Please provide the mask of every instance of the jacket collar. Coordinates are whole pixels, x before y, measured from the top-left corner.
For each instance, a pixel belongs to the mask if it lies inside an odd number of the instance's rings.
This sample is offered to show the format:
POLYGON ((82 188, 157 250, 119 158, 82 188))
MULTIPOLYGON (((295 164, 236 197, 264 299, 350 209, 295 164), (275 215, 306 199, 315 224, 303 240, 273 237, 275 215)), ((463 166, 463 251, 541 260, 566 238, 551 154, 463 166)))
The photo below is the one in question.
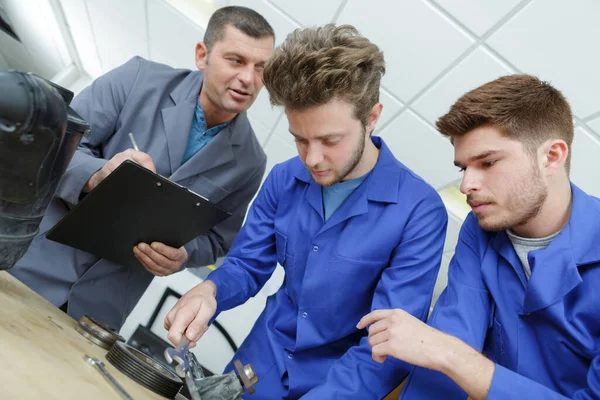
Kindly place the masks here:
POLYGON ((242 145, 249 140, 251 129, 245 112, 237 115, 208 145, 213 150, 203 152, 203 157, 195 155, 183 165, 181 165, 186 148, 196 106, 203 81, 203 71, 191 71, 169 94, 173 104, 161 110, 164 124, 172 176, 172 180, 181 180, 221 165, 234 159, 232 147, 242 145))
MULTIPOLYGON (((523 313, 530 313, 544 308, 558 301, 580 284, 583 280, 577 267, 600 261, 600 244, 597 240, 600 235, 600 200, 585 193, 575 185, 571 184, 572 197, 571 214, 569 221, 561 231, 545 249, 530 252, 529 259, 532 270, 532 275, 528 283, 523 306, 523 313)), ((492 247, 515 268, 522 268, 505 232, 497 232, 492 240, 492 247)))
MULTIPOLYGON (((364 182, 350 195, 349 200, 340 207, 340 212, 334 213, 330 219, 326 221, 321 231, 326 230, 348 219, 368 212, 368 201, 391 203, 397 203, 401 174, 397 174, 400 164, 380 137, 371 137, 373 142, 380 150, 377 162, 364 182)), ((296 162, 294 176, 299 180, 309 185, 305 195, 307 201, 315 211, 324 220, 322 193, 322 187, 314 182, 307 169, 302 162, 296 162)))
MULTIPOLYGON (((399 164, 386 144, 380 137, 372 136, 371 140, 380 150, 379 156, 376 164, 366 179, 365 183, 367 187, 367 191, 366 195, 368 200, 380 202, 397 203, 399 194, 400 177, 397 173, 393 174, 389 173, 390 169, 397 170, 399 164), (390 176, 399 176, 392 180, 390 176)), ((294 176, 298 179, 310 185, 309 191, 318 192, 321 196, 321 186, 315 183, 306 167, 302 163, 298 163, 294 176)))

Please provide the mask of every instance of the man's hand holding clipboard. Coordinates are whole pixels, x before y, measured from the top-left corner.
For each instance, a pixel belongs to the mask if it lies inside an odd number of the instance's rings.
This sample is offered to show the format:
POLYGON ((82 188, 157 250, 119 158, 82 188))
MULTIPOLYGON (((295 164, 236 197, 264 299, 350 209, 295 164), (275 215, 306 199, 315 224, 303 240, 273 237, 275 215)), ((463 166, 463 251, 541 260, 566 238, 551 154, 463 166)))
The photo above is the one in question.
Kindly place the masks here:
POLYGON ((148 154, 140 151, 132 133, 130 133, 129 137, 132 143, 133 149, 128 149, 122 152, 118 153, 113 157, 99 170, 92 175, 83 187, 83 193, 89 193, 114 170, 126 160, 130 160, 147 169, 155 173, 156 173, 156 168, 153 160, 148 154))
MULTIPOLYGON (((186 249, 182 246, 178 248, 172 247, 160 242, 147 243, 141 242, 134 246, 132 250, 135 256, 142 265, 151 273, 156 276, 166 276, 179 271, 187 260, 188 256, 186 249)), ((89 193, 101 182, 125 161, 130 160, 156 174, 156 167, 150 155, 139 150, 132 132, 129 135, 133 147, 117 154, 113 157, 99 170, 92 175, 84 186, 83 193, 89 193)))

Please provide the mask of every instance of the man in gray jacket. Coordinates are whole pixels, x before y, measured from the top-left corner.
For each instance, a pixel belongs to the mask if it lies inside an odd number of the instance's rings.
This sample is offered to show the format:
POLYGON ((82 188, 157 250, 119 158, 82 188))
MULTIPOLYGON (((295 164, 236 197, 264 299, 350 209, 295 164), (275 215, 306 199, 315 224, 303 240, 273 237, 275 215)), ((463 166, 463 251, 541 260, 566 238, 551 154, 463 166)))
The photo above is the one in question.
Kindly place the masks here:
POLYGON ((25 255, 10 273, 76 319, 85 314, 103 321, 119 329, 148 286, 154 276, 165 276, 176 272, 185 266, 210 264, 227 252, 242 223, 249 203, 259 188, 266 167, 266 156, 254 134, 245 112, 253 103, 262 87, 262 69, 273 48, 274 30, 261 15, 245 7, 226 7, 216 11, 210 19, 203 41, 196 45, 196 64, 199 71, 176 69, 136 57, 97 79, 74 99, 70 106, 93 126, 90 136, 83 139, 73 158, 40 226, 40 232, 25 255), (231 217, 180 248, 173 248, 161 243, 140 243, 132 249, 140 263, 139 268, 127 268, 91 254, 47 240, 44 235, 88 192, 92 190, 127 158, 172 180, 209 199, 232 213, 231 217), (128 135, 132 131, 140 151, 132 149, 128 135))

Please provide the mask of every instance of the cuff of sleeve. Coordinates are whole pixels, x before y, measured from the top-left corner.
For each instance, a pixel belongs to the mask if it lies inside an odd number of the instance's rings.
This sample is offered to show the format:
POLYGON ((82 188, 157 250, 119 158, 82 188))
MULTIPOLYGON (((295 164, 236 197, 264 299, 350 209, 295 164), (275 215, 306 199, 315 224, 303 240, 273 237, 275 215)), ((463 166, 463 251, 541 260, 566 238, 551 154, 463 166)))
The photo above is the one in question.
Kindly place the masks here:
POLYGON ((487 398, 489 400, 499 399, 497 400, 510 398, 513 393, 514 387, 515 387, 513 373, 507 369, 497 364, 496 364, 489 392, 487 398), (513 383, 509 383, 509 380, 512 376, 513 383))
POLYGON ((217 307, 215 313, 208 322, 209 326, 212 325, 213 322, 223 310, 220 306, 222 304, 222 300, 219 296, 223 291, 221 290, 222 284, 221 275, 223 275, 219 273, 215 273, 220 269, 218 268, 211 272, 205 279, 211 281, 215 284, 216 288, 216 299, 217 307))
POLYGON ((63 190, 59 190, 59 197, 74 205, 78 203, 84 186, 92 175, 99 170, 106 164, 107 160, 99 158, 91 157, 88 160, 76 166, 77 170, 76 174, 69 174, 69 183, 64 182, 60 184, 63 190))
POLYGON ((217 268, 208 275, 205 279, 211 281, 215 284, 216 288, 216 293, 217 311, 221 310, 220 309, 220 305, 224 300, 224 292, 222 289, 224 285, 223 283, 224 279, 226 279, 223 275, 223 271, 217 268))
POLYGON ((541 384, 508 369, 496 364, 495 369, 487 399, 490 400, 523 399, 525 398, 530 399, 568 399, 541 384))
POLYGON ((189 242, 183 245, 187 253, 187 259, 183 265, 182 266, 182 270, 185 269, 192 267, 196 267, 198 265, 196 265, 192 262, 192 258, 194 255, 194 251, 195 249, 191 242, 189 242))

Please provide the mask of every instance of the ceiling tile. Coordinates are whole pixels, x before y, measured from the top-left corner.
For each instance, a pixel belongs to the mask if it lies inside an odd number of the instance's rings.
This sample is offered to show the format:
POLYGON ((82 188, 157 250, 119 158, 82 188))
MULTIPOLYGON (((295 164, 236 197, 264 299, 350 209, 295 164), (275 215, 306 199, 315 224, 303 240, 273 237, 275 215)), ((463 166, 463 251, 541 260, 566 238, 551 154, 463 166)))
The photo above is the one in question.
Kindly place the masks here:
POLYGON ((204 30, 192 22, 173 8, 160 0, 148 0, 149 47, 150 51, 149 57, 153 60, 159 62, 164 63, 176 68, 185 68, 193 70, 197 69, 195 62, 195 47, 198 42, 203 40, 204 30), (177 30, 172 28, 177 26, 177 30))
POLYGON ((7 70, 11 69, 7 63, 3 55, 0 52, 0 71, 7 71, 7 70))
POLYGON ((454 68, 415 102, 412 107, 416 111, 423 117, 431 123, 434 124, 437 119, 448 111, 451 105, 463 94, 479 86, 500 76, 512 73, 510 69, 503 64, 496 58, 483 48, 478 48, 454 68))
POLYGON ((401 109, 403 105, 397 100, 390 95, 383 87, 380 91, 380 101, 383 105, 382 113, 379 120, 377 124, 378 127, 382 127, 389 122, 392 117, 401 109))
POLYGON ((257 138, 260 144, 264 148, 270 132, 270 129, 263 124, 258 120, 254 118, 250 115, 248 115, 248 118, 257 138))
POLYGON ((417 117, 412 111, 405 111, 388 126, 384 130, 381 135, 396 157, 403 163, 437 189, 441 188, 454 181, 460 179, 461 175, 457 168, 453 166, 453 148, 448 140, 440 134, 430 125, 417 117))
POLYGON ((87 74, 94 78, 98 77, 103 73, 91 23, 86 10, 86 1, 80 1, 60 0, 60 5, 70 32, 80 62, 82 67, 87 74))
POLYGON ((298 155, 295 147, 291 146, 278 135, 271 135, 265 147, 265 151, 267 155, 267 163, 265 175, 265 179, 268 174, 275 165, 285 161, 298 155))
POLYGON ((0 47, 8 65, 13 69, 35 73, 39 75, 43 75, 41 70, 31 57, 23 45, 23 44, 14 39, 6 33, 0 31, 0 47))
POLYGON ((571 172, 571 180, 584 191, 596 197, 600 197, 600 157, 597 156, 600 154, 600 139, 596 136, 583 128, 576 128, 574 140, 572 147, 571 172))
POLYGON ((289 125, 287 117, 284 112, 281 117, 278 121, 274 129, 274 135, 276 135, 287 144, 292 147, 296 152, 296 146, 295 141, 293 137, 289 131, 289 125))
POLYGON ((600 117, 597 118, 588 122, 587 124, 595 133, 599 138, 600 136, 600 117))
POLYGON ((383 85, 402 101, 406 102, 412 98, 471 46, 473 40, 436 10, 421 0, 408 0, 387 2, 385 7, 374 7, 372 2, 360 0, 350 0, 345 7, 338 19, 338 23, 347 23, 355 25, 360 32, 383 50, 386 58, 387 72, 383 79, 383 85))
POLYGON ((103 72, 110 70, 124 63, 137 54, 148 59, 148 48, 145 0, 137 0, 124 1, 118 0, 86 0, 95 40, 103 72))
POLYGON ((597 49, 600 36, 600 2, 596 0, 546 0, 532 2, 517 14, 501 28, 489 38, 488 43, 519 70, 538 76, 542 79, 548 80, 566 95, 572 105, 575 115, 584 118, 598 111, 598 93, 600 93, 600 58, 597 49))
POLYGON ((301 1, 295 0, 271 0, 272 3, 283 11, 289 16, 304 26, 312 26, 323 25, 332 22, 334 16, 342 3, 342 0, 330 0, 326 1, 320 0, 305 0, 301 1))
POLYGON ((269 96, 267 91, 264 87, 259 94, 255 102, 251 107, 248 112, 254 119, 259 121, 269 129, 269 132, 273 128, 275 124, 282 112, 282 109, 279 107, 272 107, 269 101, 269 96))
POLYGON ((251 8, 262 15, 269 23, 272 26, 276 36, 276 45, 281 44, 288 34, 300 26, 295 23, 284 13, 269 3, 263 0, 233 0, 228 2, 231 5, 236 5, 245 6, 251 8))
POLYGON ((0 44, 2 51, 18 63, 19 69, 33 72, 47 79, 52 78, 71 63, 71 60, 52 9, 48 1, 22 0, 14 1, 4 1, 3 7, 12 26, 20 39, 20 43, 2 32, 3 39, 0 44))
POLYGON ((522 0, 483 1, 479 0, 463 0, 459 1, 453 0, 432 0, 463 24, 476 35, 481 36, 485 33, 497 23, 511 10, 522 0))

